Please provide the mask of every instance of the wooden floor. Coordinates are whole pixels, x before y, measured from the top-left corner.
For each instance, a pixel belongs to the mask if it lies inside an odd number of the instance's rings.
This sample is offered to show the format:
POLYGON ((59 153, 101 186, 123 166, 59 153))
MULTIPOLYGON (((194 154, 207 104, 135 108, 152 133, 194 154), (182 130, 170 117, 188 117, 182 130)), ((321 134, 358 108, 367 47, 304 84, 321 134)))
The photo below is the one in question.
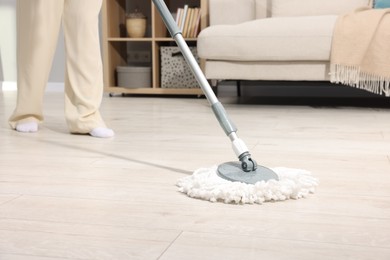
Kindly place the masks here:
POLYGON ((191 173, 197 168, 210 166, 235 159, 228 139, 220 128, 205 99, 188 98, 104 97, 102 113, 108 125, 117 132, 114 139, 99 139, 81 135, 68 135, 63 113, 63 92, 49 92, 45 98, 45 121, 38 133, 32 134, 17 133, 8 127, 7 120, 14 107, 16 92, 9 91, 0 94, 0 260, 95 259, 109 260, 114 259, 198 259, 202 260, 229 259, 317 259, 390 259, 390 108, 327 107, 235 104, 226 99, 225 108, 239 129, 239 133, 259 163, 271 167, 282 166, 309 170, 320 179, 320 185, 316 193, 305 199, 257 205, 229 205, 192 199, 178 192, 175 184, 178 179, 191 173))

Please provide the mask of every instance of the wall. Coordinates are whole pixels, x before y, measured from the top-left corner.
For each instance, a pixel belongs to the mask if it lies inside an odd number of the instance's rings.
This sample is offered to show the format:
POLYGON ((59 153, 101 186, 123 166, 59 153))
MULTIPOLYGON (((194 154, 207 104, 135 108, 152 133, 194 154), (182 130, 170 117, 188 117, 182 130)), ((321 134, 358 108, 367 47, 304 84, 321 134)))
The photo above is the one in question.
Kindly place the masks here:
POLYGON ((0 81, 16 81, 16 19, 15 4, 15 0, 0 0, 0 30, 1 34, 0 39, 0 81))
MULTIPOLYGON (((0 0, 0 78, 0 82, 4 81, 9 82, 15 82, 17 77, 16 63, 16 0, 0 0)), ((57 47, 49 80, 49 82, 63 82, 64 80, 65 61, 64 44, 64 38, 62 30, 59 35, 57 47)), ((136 6, 142 11, 147 10, 150 3, 148 3, 143 0, 139 0, 135 1, 128 1, 128 5, 129 11, 133 11, 136 6)), ((171 1, 171 6, 181 6, 182 4, 180 0, 171 1)), ((150 14, 144 14, 150 16, 150 14)), ((190 0, 195 2, 195 0, 190 0)))
MULTIPOLYGON (((11 82, 16 81, 17 76, 16 65, 16 0, 0 0, 0 30, 1 34, 0 43, 0 81, 4 81, 11 82)), ((63 82, 64 80, 65 59, 64 48, 64 38, 61 30, 58 40, 57 48, 53 62, 53 64, 49 79, 49 82, 63 82)))

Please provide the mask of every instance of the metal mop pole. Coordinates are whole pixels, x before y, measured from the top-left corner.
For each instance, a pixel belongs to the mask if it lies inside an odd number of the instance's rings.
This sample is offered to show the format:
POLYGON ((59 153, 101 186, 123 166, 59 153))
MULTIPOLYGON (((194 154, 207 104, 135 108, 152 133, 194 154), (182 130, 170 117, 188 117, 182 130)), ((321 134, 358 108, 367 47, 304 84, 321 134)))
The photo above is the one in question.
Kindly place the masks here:
MULTIPOLYGON (((202 90, 210 104, 215 115, 224 131, 231 141, 233 149, 241 163, 242 170, 246 172, 256 172, 258 167, 256 161, 252 159, 248 149, 244 142, 237 135, 237 129, 233 123, 229 118, 223 106, 217 98, 189 48, 183 37, 181 32, 173 18, 168 8, 163 0, 152 0, 160 14, 168 30, 180 49, 186 61, 193 73, 202 90)), ((225 176, 221 176, 233 181, 236 180, 225 176)), ((241 179, 236 181, 242 181, 241 179)))

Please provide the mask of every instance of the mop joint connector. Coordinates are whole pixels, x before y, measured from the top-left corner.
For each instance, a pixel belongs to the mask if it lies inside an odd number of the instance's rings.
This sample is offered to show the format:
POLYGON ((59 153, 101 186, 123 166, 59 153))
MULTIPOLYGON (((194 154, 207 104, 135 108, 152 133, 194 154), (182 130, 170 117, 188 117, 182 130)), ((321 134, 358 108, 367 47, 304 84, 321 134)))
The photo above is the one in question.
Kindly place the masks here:
POLYGON ((247 172, 254 171, 257 169, 257 165, 256 161, 252 159, 250 154, 249 152, 245 152, 239 156, 239 159, 241 163, 241 168, 242 166, 243 171, 247 172))

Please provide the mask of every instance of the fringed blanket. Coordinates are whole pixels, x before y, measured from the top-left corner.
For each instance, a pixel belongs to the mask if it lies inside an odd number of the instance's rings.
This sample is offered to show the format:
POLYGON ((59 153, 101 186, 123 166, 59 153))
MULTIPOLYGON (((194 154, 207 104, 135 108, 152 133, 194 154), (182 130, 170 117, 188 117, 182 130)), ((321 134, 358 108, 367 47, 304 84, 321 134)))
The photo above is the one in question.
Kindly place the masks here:
POLYGON ((330 70, 331 82, 344 84, 368 91, 377 94, 383 94, 390 97, 390 9, 375 9, 361 8, 351 13, 341 16, 337 20, 333 36, 331 59, 331 66, 330 70))

